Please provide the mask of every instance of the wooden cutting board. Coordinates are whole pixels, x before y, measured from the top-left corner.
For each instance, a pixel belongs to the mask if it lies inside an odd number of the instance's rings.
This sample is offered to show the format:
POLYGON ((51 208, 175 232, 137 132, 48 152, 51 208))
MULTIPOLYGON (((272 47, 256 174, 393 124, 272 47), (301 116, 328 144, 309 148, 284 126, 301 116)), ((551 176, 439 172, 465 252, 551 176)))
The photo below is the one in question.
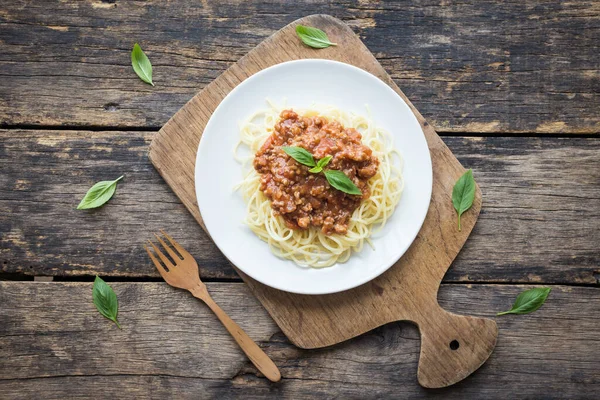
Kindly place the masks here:
POLYGON ((437 294, 442 278, 470 234, 481 208, 481 193, 478 187, 473 207, 462 217, 462 232, 457 232, 456 215, 451 202, 452 186, 465 170, 436 133, 400 90, 375 58, 348 26, 339 20, 327 15, 314 15, 297 20, 268 38, 202 90, 171 118, 155 137, 150 147, 150 159, 159 172, 204 229, 194 191, 194 168, 196 153, 202 132, 215 108, 234 87, 250 76, 272 65, 291 60, 309 58, 324 58, 352 64, 377 76, 397 92, 409 105, 423 128, 429 147, 433 164, 433 189, 430 207, 423 226, 414 242, 405 255, 385 273, 367 284, 342 293, 315 296, 292 294, 267 287, 237 271, 290 340, 301 348, 317 348, 339 343, 393 321, 408 320, 418 325, 421 335, 421 350, 417 375, 420 385, 433 388, 443 387, 460 381, 482 365, 492 352, 497 339, 497 326, 493 320, 452 314, 442 309, 437 303, 437 294), (294 33, 297 24, 319 27, 339 46, 317 50, 304 46, 294 33))

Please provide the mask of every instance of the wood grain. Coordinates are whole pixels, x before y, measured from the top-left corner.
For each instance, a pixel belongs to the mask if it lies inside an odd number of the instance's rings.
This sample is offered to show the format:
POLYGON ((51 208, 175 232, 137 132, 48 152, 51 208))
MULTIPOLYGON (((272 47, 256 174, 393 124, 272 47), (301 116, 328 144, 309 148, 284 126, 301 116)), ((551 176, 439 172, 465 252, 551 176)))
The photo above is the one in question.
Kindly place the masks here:
MULTIPOLYGON (((147 161, 146 151, 153 133, 190 98, 261 41, 289 22, 322 8, 348 23, 439 133, 599 133, 600 10, 597 1, 575 2, 522 0, 513 2, 379 1, 273 1, 190 1, 53 0, 40 3, 18 0, 0 4, 0 125, 13 128, 86 127, 87 131, 0 130, 0 279, 31 279, 31 275, 54 275, 58 279, 85 279, 94 274, 140 279, 157 278, 139 246, 149 233, 163 227, 176 234, 201 262, 202 274, 210 279, 238 279, 235 273, 147 161), (118 176, 126 170, 127 177, 107 207, 83 215, 73 209, 93 182, 118 176), (129 64, 130 48, 138 40, 154 63, 158 86, 154 89, 137 80, 129 64), (108 129, 138 128, 148 131, 104 132, 108 129)), ((596 398, 600 388, 598 369, 598 288, 554 287, 547 305, 531 316, 497 318, 501 334, 494 354, 480 370, 464 381, 443 390, 424 390, 415 380, 420 334, 412 324, 391 323, 343 344, 320 350, 301 350, 290 344, 243 284, 211 283, 209 289, 223 306, 284 369, 284 381, 271 386, 242 355, 225 331, 214 333, 219 321, 193 299, 157 283, 111 283, 118 293, 126 329, 120 332, 93 309, 89 283, 0 282, 0 398, 90 398, 207 398, 458 398, 596 398)), ((447 282, 533 282, 600 285, 600 217, 599 143, 594 139, 447 137, 443 140, 466 167, 474 166, 485 204, 472 235, 446 275, 447 282)), ((440 287, 439 304, 454 312, 487 317, 508 306, 524 287, 508 285, 451 285, 440 287)))
MULTIPOLYGON (((290 399, 337 398, 433 398, 456 399, 472 398, 503 399, 516 397, 554 399, 594 399, 600 389, 600 377, 597 366, 600 341, 597 334, 600 293, 596 288, 554 286, 546 304, 533 315, 496 317, 500 330, 500 337, 494 354, 482 368, 463 382, 443 390, 427 390, 416 384, 415 373, 420 344, 417 328, 409 323, 392 323, 342 344, 319 350, 299 350, 286 339, 245 285, 237 283, 209 283, 208 288, 215 299, 281 367, 283 378, 279 384, 270 384, 247 359, 210 311, 187 293, 175 290, 162 283, 111 283, 119 298, 122 331, 98 314, 91 301, 92 283, 64 283, 0 282, 0 394, 0 398, 29 399, 44 393, 44 399, 87 397, 93 392, 95 398, 236 398, 251 399, 268 397, 290 399)), ((516 295, 527 287, 508 285, 473 285, 454 284, 441 286, 439 301, 446 309, 459 313, 488 317, 509 307, 516 295)))
MULTIPOLYGON (((46 275, 77 277, 97 274, 116 277, 159 277, 147 259, 141 244, 154 232, 163 228, 172 233, 198 260, 203 278, 240 280, 233 269, 151 165, 145 154, 153 133, 141 132, 33 131, 18 130, 9 132, 0 130, 0 223, 0 271, 9 274, 46 275), (80 199, 90 186, 97 181, 117 177, 125 173, 115 195, 105 207, 88 212, 74 210, 80 199)), ((483 208, 472 235, 444 278, 447 282, 536 282, 566 284, 598 284, 600 279, 600 255, 598 251, 600 215, 600 141, 596 139, 461 137, 445 137, 444 141, 465 166, 474 168, 475 176, 483 192, 483 208)))
POLYGON ((575 2, 548 0, 454 2, 422 0, 409 3, 388 1, 295 1, 292 7, 284 0, 242 2, 233 0, 191 2, 186 0, 131 2, 111 0, 70 0, 37 2, 5 1, 0 8, 0 123, 9 125, 160 127, 190 98, 261 41, 293 20, 322 10, 347 22, 362 39, 403 90, 438 132, 500 132, 599 133, 600 117, 597 106, 600 89, 600 10, 597 1, 575 2), (130 50, 139 41, 153 63, 156 87, 147 86, 135 76, 130 65, 130 50))
POLYGON ((481 192, 476 184, 473 204, 468 213, 461 218, 462 231, 457 231, 451 199, 452 187, 465 170, 432 128, 412 105, 365 46, 343 22, 328 15, 315 15, 302 18, 285 27, 264 41, 221 75, 192 99, 163 126, 150 145, 149 157, 161 175, 204 229, 194 190, 194 166, 200 137, 212 113, 228 93, 245 79, 266 68, 286 61, 316 57, 344 62, 366 70, 385 82, 407 103, 421 127, 431 155, 433 175, 431 201, 420 232, 402 258, 380 276, 356 288, 335 294, 314 296, 293 294, 271 288, 237 271, 282 330, 293 343, 302 348, 319 348, 339 343, 395 320, 409 320, 418 325, 422 342, 417 376, 420 384, 430 388, 447 387, 463 379, 483 364, 494 348, 497 336, 497 326, 493 320, 455 315, 444 310, 437 304, 436 295, 443 277, 473 228, 481 207, 481 192), (295 30, 297 24, 317 27, 327 32, 339 45, 320 50, 312 49, 299 43, 295 30), (461 348, 453 349, 451 343, 463 343, 461 348))

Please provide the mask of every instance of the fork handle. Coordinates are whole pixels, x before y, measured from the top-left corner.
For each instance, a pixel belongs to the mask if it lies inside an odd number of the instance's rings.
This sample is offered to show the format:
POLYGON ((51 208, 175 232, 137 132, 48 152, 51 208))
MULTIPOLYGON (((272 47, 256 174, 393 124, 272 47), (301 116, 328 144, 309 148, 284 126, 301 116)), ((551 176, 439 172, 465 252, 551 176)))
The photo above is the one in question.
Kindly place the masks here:
POLYGON ((229 317, 213 300, 206 292, 198 295, 192 292, 194 296, 205 302, 208 306, 216 315, 254 365, 263 373, 265 377, 274 382, 278 382, 281 378, 280 372, 275 364, 261 348, 244 332, 242 328, 229 317))

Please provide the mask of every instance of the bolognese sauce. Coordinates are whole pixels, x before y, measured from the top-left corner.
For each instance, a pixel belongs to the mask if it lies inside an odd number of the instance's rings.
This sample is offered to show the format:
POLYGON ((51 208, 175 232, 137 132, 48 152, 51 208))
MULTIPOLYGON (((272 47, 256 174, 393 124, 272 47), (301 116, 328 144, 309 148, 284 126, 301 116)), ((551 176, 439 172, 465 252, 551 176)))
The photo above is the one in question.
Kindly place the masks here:
POLYGON ((271 206, 276 215, 281 215, 289 228, 296 229, 320 228, 324 234, 346 234, 351 215, 362 201, 371 195, 367 182, 378 172, 379 160, 372 154, 372 150, 361 142, 362 135, 354 128, 346 128, 336 121, 317 116, 300 116, 292 110, 283 110, 273 132, 266 140, 254 157, 254 167, 260 175, 260 189, 271 202, 271 206), (360 190, 363 195, 352 195, 333 188, 322 173, 310 173, 308 167, 299 163, 283 151, 282 146, 295 146, 304 148, 316 159, 333 156, 326 169, 341 170, 360 190))

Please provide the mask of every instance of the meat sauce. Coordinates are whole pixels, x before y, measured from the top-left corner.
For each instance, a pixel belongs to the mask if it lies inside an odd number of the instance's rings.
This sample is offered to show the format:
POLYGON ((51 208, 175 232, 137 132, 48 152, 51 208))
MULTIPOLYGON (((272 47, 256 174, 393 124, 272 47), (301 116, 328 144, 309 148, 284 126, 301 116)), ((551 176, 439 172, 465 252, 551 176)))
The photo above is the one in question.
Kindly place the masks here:
POLYGON ((351 215, 363 200, 371 196, 367 181, 376 174, 380 161, 372 154, 372 150, 361 142, 362 135, 353 128, 345 128, 339 123, 319 116, 303 117, 291 110, 283 110, 273 132, 255 155, 254 167, 261 176, 260 190, 267 196, 275 213, 282 216, 287 226, 294 229, 320 228, 326 235, 346 233, 351 215), (299 163, 282 150, 281 146, 295 146, 305 148, 317 160, 329 155, 333 157, 325 169, 342 170, 362 192, 362 196, 347 194, 330 186, 323 173, 314 174, 309 172, 310 168, 299 163))

